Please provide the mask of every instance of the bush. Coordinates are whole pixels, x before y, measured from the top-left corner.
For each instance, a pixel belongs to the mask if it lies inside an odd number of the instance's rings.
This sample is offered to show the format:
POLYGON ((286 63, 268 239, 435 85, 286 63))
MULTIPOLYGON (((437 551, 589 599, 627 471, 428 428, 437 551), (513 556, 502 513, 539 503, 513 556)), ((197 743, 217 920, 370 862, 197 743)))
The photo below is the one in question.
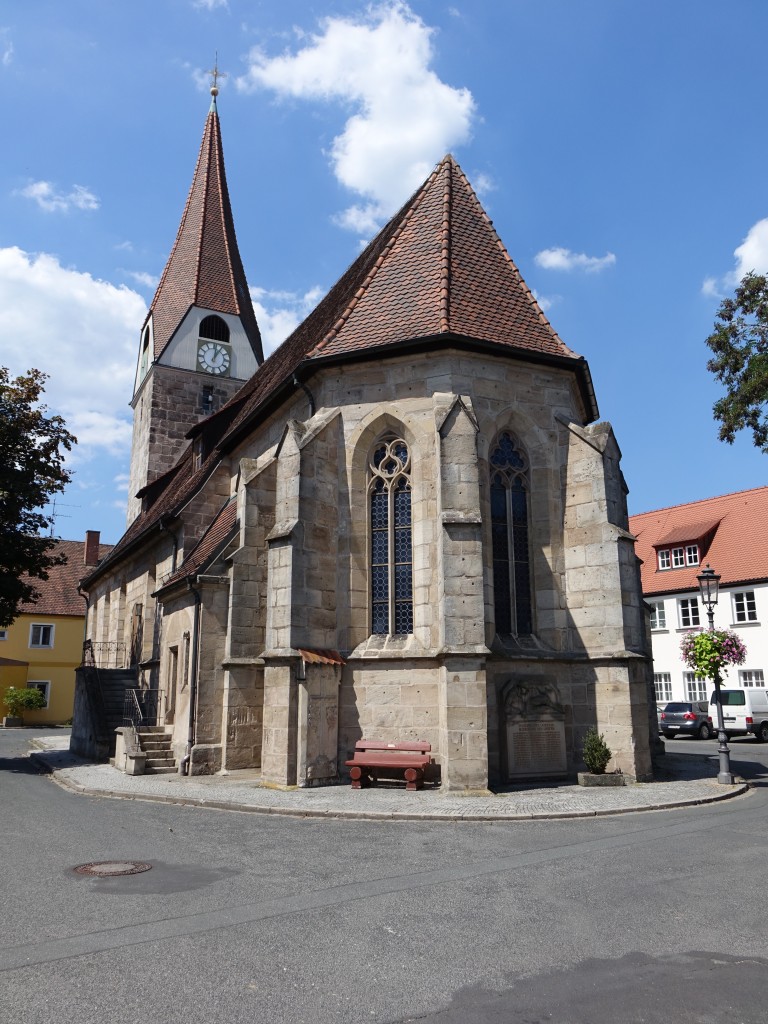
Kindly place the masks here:
POLYGON ((590 727, 585 736, 582 749, 582 757, 589 771, 594 774, 604 774, 608 763, 612 756, 612 752, 605 742, 603 735, 598 733, 596 727, 590 727))
POLYGON ((44 695, 38 688, 18 688, 10 687, 6 693, 4 701, 11 717, 20 717, 20 713, 24 710, 38 710, 46 707, 46 700, 44 695))

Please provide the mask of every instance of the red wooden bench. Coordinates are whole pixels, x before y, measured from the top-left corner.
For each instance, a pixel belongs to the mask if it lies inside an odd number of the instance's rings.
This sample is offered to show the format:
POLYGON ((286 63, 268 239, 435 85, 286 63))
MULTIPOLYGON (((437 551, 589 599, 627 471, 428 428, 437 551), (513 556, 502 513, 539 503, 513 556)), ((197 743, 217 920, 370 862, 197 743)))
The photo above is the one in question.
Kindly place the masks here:
POLYGON ((358 789, 377 783, 379 774, 390 775, 403 770, 406 783, 406 790, 414 791, 423 787, 425 769, 431 764, 431 744, 424 741, 393 743, 378 741, 359 740, 356 744, 353 758, 344 762, 350 769, 352 788, 358 789))

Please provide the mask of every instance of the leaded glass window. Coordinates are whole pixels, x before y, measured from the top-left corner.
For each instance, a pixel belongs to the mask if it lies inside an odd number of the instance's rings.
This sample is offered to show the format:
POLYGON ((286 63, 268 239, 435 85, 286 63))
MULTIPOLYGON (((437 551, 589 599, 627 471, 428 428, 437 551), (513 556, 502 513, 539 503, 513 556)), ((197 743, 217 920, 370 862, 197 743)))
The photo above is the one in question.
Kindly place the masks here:
POLYGON ((528 512, 528 460, 512 433, 505 432, 499 438, 490 458, 490 493, 495 617, 497 633, 504 635, 530 635, 533 629, 532 615, 528 512))
POLYGON ((383 635, 413 633, 411 474, 410 454, 405 442, 398 438, 386 438, 376 445, 369 466, 370 481, 369 486, 371 540, 371 575, 372 633, 383 635))

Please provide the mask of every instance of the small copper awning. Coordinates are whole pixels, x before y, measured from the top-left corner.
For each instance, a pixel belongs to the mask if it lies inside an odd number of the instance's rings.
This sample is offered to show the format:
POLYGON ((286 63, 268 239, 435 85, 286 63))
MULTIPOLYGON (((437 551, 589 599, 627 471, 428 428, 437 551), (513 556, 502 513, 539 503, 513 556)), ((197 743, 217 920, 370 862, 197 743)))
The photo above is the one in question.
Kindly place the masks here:
POLYGON ((325 649, 312 650, 308 649, 297 649, 302 658, 307 664, 316 664, 342 665, 346 664, 345 659, 336 651, 325 649))

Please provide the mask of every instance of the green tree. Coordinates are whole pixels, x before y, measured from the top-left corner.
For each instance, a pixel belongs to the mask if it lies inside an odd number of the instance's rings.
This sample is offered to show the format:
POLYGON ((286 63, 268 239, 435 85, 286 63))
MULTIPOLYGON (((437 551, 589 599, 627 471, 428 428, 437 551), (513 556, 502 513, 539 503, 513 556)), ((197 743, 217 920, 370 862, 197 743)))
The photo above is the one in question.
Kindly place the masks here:
POLYGON ((13 379, 6 368, 0 366, 0 628, 10 625, 17 615, 20 604, 36 600, 39 595, 33 581, 48 579, 48 568, 66 562, 64 555, 52 553, 57 541, 40 534, 53 523, 42 511, 52 495, 62 491, 71 478, 64 465, 65 454, 77 440, 66 429, 64 421, 59 415, 49 415, 47 407, 39 403, 48 376, 35 368, 13 379))
POLYGON ((726 394, 713 405, 714 417, 720 423, 719 438, 732 444, 738 430, 751 428, 755 445, 768 455, 768 277, 751 272, 743 278, 733 297, 723 301, 717 314, 713 332, 707 339, 707 344, 714 354, 706 366, 725 387, 726 394))

